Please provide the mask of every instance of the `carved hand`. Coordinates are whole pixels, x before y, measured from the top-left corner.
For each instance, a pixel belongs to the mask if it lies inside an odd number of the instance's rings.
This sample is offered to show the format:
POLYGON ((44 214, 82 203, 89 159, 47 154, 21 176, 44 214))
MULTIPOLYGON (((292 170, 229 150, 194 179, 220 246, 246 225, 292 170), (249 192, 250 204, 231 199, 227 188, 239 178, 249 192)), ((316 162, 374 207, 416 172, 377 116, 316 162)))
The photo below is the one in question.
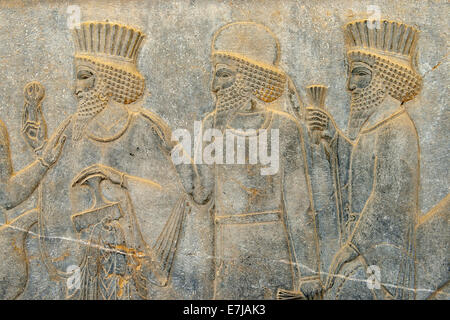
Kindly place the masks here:
POLYGON ((325 139, 328 141, 333 138, 336 131, 336 127, 332 118, 325 110, 317 108, 308 107, 306 108, 307 114, 306 118, 308 127, 311 132, 320 132, 320 138, 325 139))
POLYGON ((43 150, 42 154, 42 158, 45 164, 49 166, 53 165, 59 157, 62 151, 64 144, 66 140, 66 136, 62 135, 64 131, 67 127, 70 122, 69 118, 62 123, 53 135, 47 142, 43 150))
POLYGON ((33 149, 36 153, 43 146, 47 138, 47 128, 45 119, 42 112, 41 105, 45 95, 45 89, 38 81, 34 81, 27 84, 24 88, 24 95, 25 103, 22 118, 22 133, 26 141, 33 149))
POLYGON ((75 178, 73 184, 72 182, 72 187, 83 184, 83 182, 93 176, 100 175, 106 179, 125 188, 126 188, 125 181, 125 174, 113 168, 100 164, 95 164, 91 166, 82 170, 75 178))
POLYGON ((325 290, 330 289, 333 285, 335 280, 335 276, 338 275, 342 268, 345 264, 352 261, 358 257, 359 253, 353 248, 348 244, 346 244, 340 249, 333 259, 325 286, 325 290))

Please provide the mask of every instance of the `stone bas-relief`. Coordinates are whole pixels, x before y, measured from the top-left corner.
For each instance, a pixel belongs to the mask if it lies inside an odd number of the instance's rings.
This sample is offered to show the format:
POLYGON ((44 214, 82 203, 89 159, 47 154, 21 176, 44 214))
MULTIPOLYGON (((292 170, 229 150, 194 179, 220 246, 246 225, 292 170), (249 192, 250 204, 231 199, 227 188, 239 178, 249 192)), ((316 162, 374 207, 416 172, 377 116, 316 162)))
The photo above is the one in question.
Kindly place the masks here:
MULTIPOLYGON (((427 212, 420 212, 420 136, 407 108, 425 89, 417 63, 419 27, 391 20, 353 20, 333 32, 345 39, 347 78, 350 111, 347 129, 341 129, 327 108, 334 101, 325 83, 299 88, 280 62, 284 53, 278 37, 267 25, 253 21, 230 21, 209 32, 211 84, 200 89, 212 96, 214 107, 200 117, 192 135, 184 135, 143 102, 148 80, 142 75, 142 48, 157 30, 140 30, 135 26, 109 21, 107 16, 97 21, 86 21, 69 31, 73 40, 73 93, 77 101, 76 110, 59 124, 46 110, 48 91, 38 78, 26 84, 23 91, 24 108, 11 111, 21 113, 20 133, 25 143, 24 153, 35 160, 16 172, 13 167, 11 154, 15 151, 7 133, 16 126, 1 122, 1 162, 0 204, 3 210, 0 231, 0 299, 84 299, 93 300, 172 299, 448 299, 448 195, 427 212), (9 216, 29 201, 35 208, 9 216), (304 103, 301 92, 305 91, 309 98, 304 103)), ((184 108, 197 113, 198 108, 187 95, 184 108)), ((165 88, 150 88, 163 94, 165 88)))

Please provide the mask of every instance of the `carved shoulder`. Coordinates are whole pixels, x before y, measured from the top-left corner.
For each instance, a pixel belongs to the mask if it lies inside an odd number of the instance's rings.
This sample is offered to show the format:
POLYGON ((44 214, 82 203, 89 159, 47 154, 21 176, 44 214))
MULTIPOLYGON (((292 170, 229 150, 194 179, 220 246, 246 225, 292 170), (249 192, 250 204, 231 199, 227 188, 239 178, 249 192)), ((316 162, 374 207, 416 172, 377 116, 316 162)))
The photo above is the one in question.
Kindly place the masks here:
POLYGON ((376 151, 379 157, 382 157, 391 161, 396 161, 399 159, 403 162, 409 163, 409 166, 416 167, 419 155, 419 143, 416 129, 411 119, 408 114, 405 112, 398 116, 387 121, 383 126, 379 127, 376 131, 377 136, 376 151))
POLYGON ((142 109, 139 113, 145 120, 150 122, 152 129, 153 133, 157 135, 157 136, 161 141, 164 145, 165 148, 169 151, 174 147, 174 143, 171 139, 171 130, 167 123, 158 115, 148 110, 142 109))
POLYGON ((274 118, 276 117, 278 123, 277 126, 280 131, 280 139, 285 142, 292 141, 294 143, 298 143, 300 138, 303 133, 304 126, 297 119, 291 115, 287 113, 283 112, 277 112, 274 114, 274 118))
POLYGON ((412 142, 418 144, 418 137, 416 129, 414 124, 412 120, 406 112, 404 112, 395 117, 385 122, 377 131, 377 138, 379 143, 383 141, 387 143, 399 144, 399 147, 402 146, 409 149, 413 148, 412 142))

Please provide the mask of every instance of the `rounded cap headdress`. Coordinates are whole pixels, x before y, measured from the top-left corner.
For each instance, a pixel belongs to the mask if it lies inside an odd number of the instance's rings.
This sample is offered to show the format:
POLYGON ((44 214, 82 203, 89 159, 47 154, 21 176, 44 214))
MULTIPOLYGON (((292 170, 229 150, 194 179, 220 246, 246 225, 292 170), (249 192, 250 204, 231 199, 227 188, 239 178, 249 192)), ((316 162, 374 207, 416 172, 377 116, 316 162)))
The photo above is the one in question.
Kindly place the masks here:
POLYGON ((238 72, 244 75, 245 79, 252 84, 253 94, 264 102, 272 102, 282 95, 286 78, 284 72, 277 67, 280 59, 280 46, 278 41, 274 34, 267 28, 263 25, 252 22, 234 22, 221 27, 213 36, 211 51, 214 58, 232 60, 238 63, 238 72))
POLYGON ((212 53, 215 54, 223 52, 229 53, 261 63, 268 65, 266 66, 276 67, 278 64, 280 56, 280 46, 278 40, 272 32, 264 26, 253 22, 236 22, 225 25, 214 34, 212 44, 212 53))

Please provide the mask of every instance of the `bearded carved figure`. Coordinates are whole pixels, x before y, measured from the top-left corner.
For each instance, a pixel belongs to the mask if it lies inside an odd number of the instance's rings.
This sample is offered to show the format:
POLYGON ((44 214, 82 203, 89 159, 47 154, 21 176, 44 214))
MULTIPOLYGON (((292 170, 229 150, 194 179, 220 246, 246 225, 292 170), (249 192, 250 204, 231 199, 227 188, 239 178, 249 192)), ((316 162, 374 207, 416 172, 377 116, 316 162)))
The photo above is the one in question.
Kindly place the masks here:
POLYGON ((186 211, 185 201, 186 193, 178 179, 177 170, 171 162, 170 151, 174 146, 169 128, 160 117, 140 107, 145 86, 144 79, 136 67, 138 53, 145 36, 140 30, 110 22, 86 22, 74 31, 75 52, 75 94, 79 101, 76 113, 64 122, 63 134, 67 139, 68 146, 52 172, 45 177, 39 193, 39 252, 44 270, 31 270, 31 272, 47 272, 51 280, 48 285, 57 298, 88 299, 120 299, 164 297, 186 211), (73 280, 78 274, 81 279, 73 280))
MULTIPOLYGON (((204 118, 202 125, 203 141, 226 141, 226 145, 216 144, 212 151, 209 146, 195 153, 195 163, 203 163, 198 166, 201 182, 194 190, 195 199, 200 203, 212 198, 211 221, 212 245, 208 251, 215 256, 215 264, 211 267, 214 275, 212 282, 214 299, 260 299, 289 298, 314 299, 322 289, 318 271, 317 242, 314 213, 303 138, 304 129, 294 116, 284 111, 292 108, 288 94, 295 91, 288 76, 279 66, 280 50, 278 41, 272 32, 262 25, 250 22, 236 22, 224 26, 215 33, 212 43, 212 60, 213 68, 212 91, 216 99, 215 109, 204 118), (274 160, 271 164, 264 163, 264 152, 274 160), (260 149, 267 142, 268 150, 260 149), (219 155, 226 155, 224 160, 219 155)), ((296 105, 302 105, 299 99, 296 105)))
MULTIPOLYGON (((308 122, 311 129, 319 129, 323 133, 322 138, 337 161, 332 167, 338 179, 336 190, 341 196, 335 213, 341 216, 340 224, 342 247, 335 255, 328 270, 325 298, 334 299, 409 299, 414 297, 415 288, 414 241, 414 229, 417 222, 419 171, 419 148, 417 132, 407 110, 407 102, 420 93, 422 81, 415 68, 415 61, 418 32, 415 28, 398 22, 382 21, 379 28, 375 28, 369 20, 350 22, 345 27, 349 68, 347 87, 351 93, 350 116, 346 134, 337 128, 331 116, 323 110, 314 108, 308 109, 308 122), (378 284, 374 286, 368 286, 365 280, 372 275, 375 268, 378 284)), ((326 246, 326 240, 320 244, 326 246)))

